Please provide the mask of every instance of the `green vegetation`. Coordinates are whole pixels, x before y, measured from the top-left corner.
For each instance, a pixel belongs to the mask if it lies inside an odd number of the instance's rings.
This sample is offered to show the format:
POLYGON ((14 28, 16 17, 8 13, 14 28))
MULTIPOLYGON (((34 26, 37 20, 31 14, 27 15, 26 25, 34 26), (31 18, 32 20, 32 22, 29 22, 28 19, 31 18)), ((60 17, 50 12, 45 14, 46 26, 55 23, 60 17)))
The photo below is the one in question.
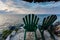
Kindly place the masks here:
POLYGON ((12 32, 13 31, 15 30, 17 32, 19 29, 19 27, 13 26, 9 26, 9 29, 7 30, 3 30, 2 35, 2 40, 5 40, 12 32))
POLYGON ((2 40, 5 40, 9 34, 11 34, 12 31, 10 30, 4 30, 2 34, 2 40))

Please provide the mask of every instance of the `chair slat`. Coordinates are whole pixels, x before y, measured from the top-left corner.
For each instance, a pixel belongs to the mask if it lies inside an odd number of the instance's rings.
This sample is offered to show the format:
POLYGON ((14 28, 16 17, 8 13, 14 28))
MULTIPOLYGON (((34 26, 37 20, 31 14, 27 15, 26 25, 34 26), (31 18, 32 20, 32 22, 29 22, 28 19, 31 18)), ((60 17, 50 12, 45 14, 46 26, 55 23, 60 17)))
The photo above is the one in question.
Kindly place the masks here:
POLYGON ((49 22, 49 26, 50 25, 58 18, 54 15, 53 14, 49 22))
POLYGON ((53 24, 53 23, 57 18, 57 16, 55 15, 50 15, 52 16, 48 16, 47 18, 44 18, 42 25, 42 27, 47 28, 51 25, 53 24))
POLYGON ((50 16, 48 23, 47 21, 47 26, 51 25, 52 22, 51 22, 54 16, 52 16, 54 15, 50 16))
POLYGON ((44 18, 43 21, 42 26, 43 24, 43 28, 46 24, 45 25, 46 18, 44 18))
POLYGON ((34 25, 36 22, 36 20, 37 16, 35 16, 34 21, 34 25))
POLYGON ((36 21, 36 26, 38 24, 39 18, 37 18, 36 21))
POLYGON ((51 19, 54 19, 52 20, 51 21, 52 24, 57 18, 57 16, 55 16, 51 19))
POLYGON ((31 19, 30 21, 31 17, 31 15, 29 13, 28 17, 28 21, 29 23, 27 24, 30 24, 31 19))
POLYGON ((48 16, 46 22, 47 25, 49 21, 51 17, 51 16, 48 16))
POLYGON ((26 20, 27 25, 28 23, 28 18, 29 17, 25 16, 26 20))
POLYGON ((24 18, 23 17, 23 21, 25 25, 27 24, 24 18))
POLYGON ((33 25, 34 19, 34 14, 32 14, 32 18, 31 22, 33 25))

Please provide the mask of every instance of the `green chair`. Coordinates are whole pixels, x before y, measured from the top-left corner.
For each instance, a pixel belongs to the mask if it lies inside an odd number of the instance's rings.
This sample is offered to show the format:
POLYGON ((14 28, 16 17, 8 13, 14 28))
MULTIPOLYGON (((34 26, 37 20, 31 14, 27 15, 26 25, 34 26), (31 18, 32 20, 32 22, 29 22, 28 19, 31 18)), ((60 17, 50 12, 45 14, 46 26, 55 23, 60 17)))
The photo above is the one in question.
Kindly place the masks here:
POLYGON ((44 33, 44 32, 46 29, 49 33, 52 39, 53 38, 55 40, 55 39, 54 35, 51 30, 52 26, 49 30, 49 28, 54 22, 57 18, 57 16, 55 15, 51 15, 49 16, 44 18, 43 21, 42 26, 39 27, 39 30, 41 34, 42 40, 45 40, 44 33))
POLYGON ((37 31, 37 26, 39 19, 36 15, 32 14, 28 14, 30 15, 26 15, 23 19, 23 21, 25 25, 24 27, 25 31, 24 36, 24 40, 26 40, 26 32, 34 32, 35 34, 35 40, 37 40, 36 29, 37 31))

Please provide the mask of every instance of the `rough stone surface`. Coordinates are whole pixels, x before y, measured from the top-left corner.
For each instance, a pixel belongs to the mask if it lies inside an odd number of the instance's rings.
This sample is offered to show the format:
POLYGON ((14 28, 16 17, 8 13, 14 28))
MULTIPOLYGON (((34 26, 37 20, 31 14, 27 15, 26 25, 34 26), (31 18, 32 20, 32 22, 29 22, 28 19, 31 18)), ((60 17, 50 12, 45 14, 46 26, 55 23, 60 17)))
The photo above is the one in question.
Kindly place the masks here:
POLYGON ((34 34, 36 33, 32 32, 27 32, 26 39, 27 40, 35 40, 35 35, 34 34))
MULTIPOLYGON (((20 29, 15 35, 15 36, 12 37, 11 40, 24 40, 24 29, 20 29)), ((35 40, 34 32, 27 32, 26 39, 29 40, 35 40)), ((47 40, 51 40, 49 33, 46 31, 44 32, 45 38, 47 40)), ((41 40, 41 38, 39 30, 36 31, 36 32, 38 39, 39 40, 41 40)), ((56 40, 60 40, 60 37, 55 36, 56 38, 56 40)), ((8 36, 7 39, 9 38, 8 36)))

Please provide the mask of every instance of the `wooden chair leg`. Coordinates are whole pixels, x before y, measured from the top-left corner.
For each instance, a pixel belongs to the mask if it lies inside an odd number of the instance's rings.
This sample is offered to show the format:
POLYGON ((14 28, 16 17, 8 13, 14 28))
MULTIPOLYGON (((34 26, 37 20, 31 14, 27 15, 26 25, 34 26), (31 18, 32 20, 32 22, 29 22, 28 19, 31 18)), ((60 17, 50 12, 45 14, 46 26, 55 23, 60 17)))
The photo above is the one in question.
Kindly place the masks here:
POLYGON ((56 40, 54 36, 51 32, 51 31, 48 30, 48 31, 50 35, 53 40, 56 40))
POLYGON ((35 40, 37 40, 37 35, 35 30, 35 40))
POLYGON ((45 40, 44 33, 44 31, 40 31, 42 39, 43 40, 45 40))
POLYGON ((26 29, 24 35, 24 40, 26 40, 26 29))

